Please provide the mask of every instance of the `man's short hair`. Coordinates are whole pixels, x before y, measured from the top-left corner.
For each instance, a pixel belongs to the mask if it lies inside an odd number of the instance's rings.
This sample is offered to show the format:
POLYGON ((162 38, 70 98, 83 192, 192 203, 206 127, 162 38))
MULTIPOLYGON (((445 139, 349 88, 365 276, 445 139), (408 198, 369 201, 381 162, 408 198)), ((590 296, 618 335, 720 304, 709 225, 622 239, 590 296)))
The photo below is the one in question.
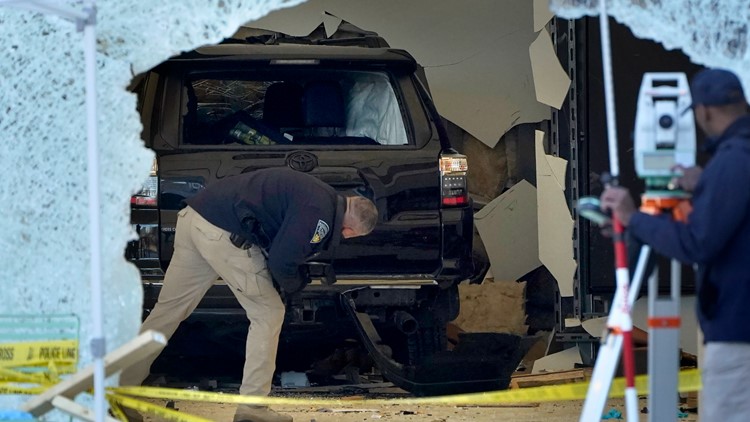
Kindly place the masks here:
POLYGON ((366 198, 359 196, 353 196, 350 198, 349 205, 350 211, 352 215, 359 223, 357 228, 361 235, 369 234, 373 230, 377 223, 378 217, 378 213, 377 209, 372 201, 366 198))
POLYGON ((705 69, 694 76, 691 85, 691 92, 693 105, 718 106, 722 106, 736 104, 744 104, 746 100, 741 82, 733 72, 721 69, 705 69))

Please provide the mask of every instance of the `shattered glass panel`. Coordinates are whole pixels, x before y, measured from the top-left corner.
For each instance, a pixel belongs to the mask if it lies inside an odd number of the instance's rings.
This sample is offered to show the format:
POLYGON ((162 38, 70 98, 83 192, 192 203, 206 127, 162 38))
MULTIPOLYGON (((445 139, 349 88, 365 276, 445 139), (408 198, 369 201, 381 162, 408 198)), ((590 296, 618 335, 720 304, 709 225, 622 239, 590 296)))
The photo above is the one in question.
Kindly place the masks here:
MULTIPOLYGON (((0 99, 1 166, 7 175, 0 189, 0 250, 2 254, 0 315, 76 315, 80 323, 80 367, 91 364, 90 259, 87 194, 86 128, 83 37, 72 21, 23 9, 24 1, 0 4, 0 99)), ((241 24, 261 16, 274 9, 298 4, 298 0, 243 1, 239 0, 178 0, 153 2, 106 0, 97 2, 97 45, 98 141, 100 146, 102 249, 105 321, 103 325, 109 352, 136 335, 140 324, 142 293, 138 271, 122 257, 127 241, 136 238, 129 221, 129 199, 148 177, 153 156, 140 139, 141 124, 136 109, 136 96, 126 90, 133 76, 182 51, 217 42, 233 33, 241 24)), ((14 409, 29 396, 0 395, 0 409, 14 409)), ((82 8, 80 1, 59 2, 63 7, 82 8)), ((46 420, 69 420, 58 413, 46 420)))
MULTIPOLYGON (((747 90, 750 85, 750 56, 748 52, 748 25, 750 25, 750 10, 746 0, 692 0, 676 1, 654 0, 607 1, 608 14, 629 27, 637 37, 654 40, 661 43, 668 49, 680 49, 695 63, 710 67, 716 67, 730 69, 738 74, 747 90)), ((550 0, 550 9, 560 17, 575 19, 585 15, 599 15, 599 0, 550 0)))

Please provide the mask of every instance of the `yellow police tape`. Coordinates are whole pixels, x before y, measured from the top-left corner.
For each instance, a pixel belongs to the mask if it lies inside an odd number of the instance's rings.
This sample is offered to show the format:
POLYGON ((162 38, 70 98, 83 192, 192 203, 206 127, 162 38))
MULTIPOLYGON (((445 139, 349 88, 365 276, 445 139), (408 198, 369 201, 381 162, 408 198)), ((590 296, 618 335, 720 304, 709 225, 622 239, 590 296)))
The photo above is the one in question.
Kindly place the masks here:
POLYGON ((131 408, 143 413, 159 416, 161 420, 166 420, 182 422, 212 422, 212 420, 188 414, 153 404, 145 402, 125 396, 117 394, 110 393, 106 395, 114 413, 120 420, 127 421, 127 417, 121 409, 120 406, 131 408))
MULTIPOLYGON (((351 400, 316 398, 299 398, 250 396, 153 387, 120 387, 108 389, 117 396, 112 399, 119 402, 123 396, 141 397, 145 398, 256 405, 341 405, 363 404, 378 405, 382 404, 395 405, 445 405, 462 406, 538 402, 574 400, 584 399, 587 395, 589 383, 581 383, 477 393, 431 397, 394 399, 373 399, 351 400)), ((698 370, 683 370, 679 375, 678 392, 698 391, 701 387, 700 374, 698 370)), ((623 378, 616 378, 612 383, 608 397, 623 397, 625 383, 623 378)), ((636 377, 636 388, 639 394, 648 394, 648 377, 644 375, 636 377)), ((135 409, 146 411, 145 407, 135 409)), ((126 407, 131 407, 123 402, 126 407)))
POLYGON ((36 341, 13 343, 0 343, 0 367, 11 367, 47 365, 51 361, 61 364, 76 364, 78 357, 78 340, 49 340, 47 341, 36 341))
POLYGON ((0 343, 0 394, 39 394, 58 382, 61 374, 70 374, 75 372, 78 358, 78 340, 48 340, 46 341, 34 341, 14 343, 0 343))

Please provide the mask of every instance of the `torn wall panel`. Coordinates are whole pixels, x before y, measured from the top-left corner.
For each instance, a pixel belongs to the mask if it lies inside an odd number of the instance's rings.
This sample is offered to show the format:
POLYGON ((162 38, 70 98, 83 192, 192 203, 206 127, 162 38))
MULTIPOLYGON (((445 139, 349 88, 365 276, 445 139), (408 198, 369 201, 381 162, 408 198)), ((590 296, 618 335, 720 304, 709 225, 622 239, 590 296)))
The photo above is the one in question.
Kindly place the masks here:
POLYGON ((324 11, 364 29, 377 32, 393 47, 408 50, 425 69, 437 107, 443 115, 492 148, 504 133, 516 124, 542 121, 550 118, 550 109, 537 101, 528 49, 535 38, 533 4, 527 0, 497 1, 487 0, 473 2, 470 8, 452 1, 421 0, 406 2, 392 0, 376 2, 341 0, 313 0, 296 7, 275 12, 247 25, 281 32, 292 31, 292 35, 306 35, 320 24, 324 11))
POLYGON ((505 281, 514 281, 519 279, 525 274, 540 266, 536 216, 537 204, 537 195, 536 190, 528 181, 523 180, 482 208, 475 216, 475 224, 483 241, 492 266, 493 275, 496 280, 505 281))
POLYGON ((529 54, 531 61, 536 97, 539 102, 546 104, 559 110, 562 106, 564 100, 570 88, 570 80, 567 74, 563 69, 555 53, 552 41, 547 31, 542 29, 537 38, 529 47, 529 54))
POLYGON ((537 374, 541 373, 565 371, 575 368, 582 363, 580 349, 577 345, 556 353, 542 357, 534 362, 532 374, 537 374))
POLYGON ((541 31, 546 25, 554 16, 552 12, 549 7, 549 0, 533 0, 534 22, 534 32, 541 31))
POLYGON ((545 154, 543 145, 544 133, 536 130, 536 155, 538 222, 539 244, 539 257, 541 261, 553 275, 558 283, 560 294, 563 297, 573 296, 573 279, 577 264, 573 258, 573 246, 572 233, 574 223, 569 211, 564 193, 564 169, 567 162, 561 158, 550 156, 545 154))
MULTIPOLYGON (((696 297, 694 295, 681 297, 680 304, 680 348, 685 352, 696 355, 698 352, 698 323, 695 311, 696 301, 696 297)), ((644 296, 635 301, 631 309, 633 326, 648 331, 648 297, 644 296)), ((594 337, 602 337, 607 329, 607 321, 608 317, 600 317, 586 320, 581 324, 588 334, 594 337)))

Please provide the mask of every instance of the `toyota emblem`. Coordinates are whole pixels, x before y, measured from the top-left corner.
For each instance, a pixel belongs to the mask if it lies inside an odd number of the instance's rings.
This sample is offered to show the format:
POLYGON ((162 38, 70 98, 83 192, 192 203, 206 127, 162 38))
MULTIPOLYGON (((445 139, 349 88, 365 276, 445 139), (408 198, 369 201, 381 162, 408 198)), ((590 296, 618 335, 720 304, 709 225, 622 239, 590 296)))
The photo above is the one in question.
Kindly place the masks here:
POLYGON ((289 167, 295 170, 303 172, 308 172, 314 169, 317 165, 317 157, 313 154, 306 151, 295 151, 290 154, 287 158, 286 162, 289 167))

